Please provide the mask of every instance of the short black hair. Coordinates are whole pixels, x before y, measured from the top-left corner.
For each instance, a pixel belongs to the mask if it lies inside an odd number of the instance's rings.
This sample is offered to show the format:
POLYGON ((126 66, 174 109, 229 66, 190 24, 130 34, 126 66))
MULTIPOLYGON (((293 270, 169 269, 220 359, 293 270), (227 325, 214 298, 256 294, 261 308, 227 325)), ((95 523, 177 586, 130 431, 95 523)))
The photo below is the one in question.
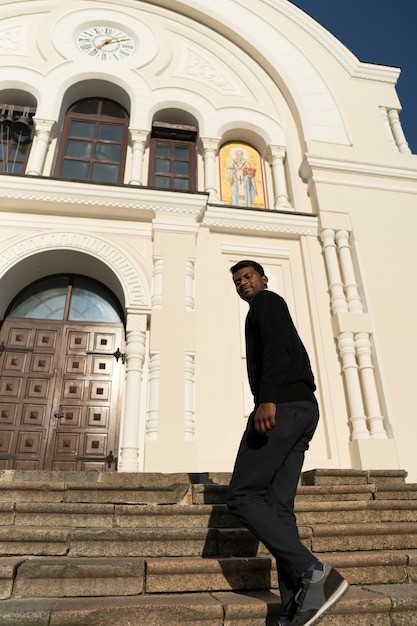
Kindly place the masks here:
POLYGON ((233 276, 237 271, 243 268, 250 267, 251 267, 258 273, 262 276, 265 276, 264 267, 263 269, 262 265, 252 260, 241 260, 232 267, 229 269, 233 276))

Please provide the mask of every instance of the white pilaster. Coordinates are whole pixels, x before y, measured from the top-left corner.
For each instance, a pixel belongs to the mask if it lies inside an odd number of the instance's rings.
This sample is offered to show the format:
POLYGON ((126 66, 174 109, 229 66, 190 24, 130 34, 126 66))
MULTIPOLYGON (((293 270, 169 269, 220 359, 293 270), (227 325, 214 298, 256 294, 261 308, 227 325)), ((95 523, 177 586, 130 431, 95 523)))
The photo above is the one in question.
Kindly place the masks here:
POLYGON ((195 399, 194 401, 195 393, 194 385, 195 377, 195 353, 190 352, 185 354, 185 441, 193 441, 195 438, 195 399))
POLYGON ((162 294, 163 272, 163 258, 159 257, 155 257, 153 264, 153 271, 152 275, 153 279, 152 291, 151 302, 153 308, 160 308, 162 304, 162 294))
POLYGON ((140 408, 141 385, 145 352, 147 321, 147 316, 143 314, 128 312, 126 328, 126 373, 124 419, 119 467, 120 472, 139 472, 139 430, 140 408))
POLYGON ((152 351, 150 355, 149 364, 149 379, 148 404, 146 426, 146 440, 156 441, 158 432, 159 406, 160 373, 160 351, 152 351))
POLYGON ((193 311, 195 307, 194 292, 194 269, 195 259, 186 259, 185 264, 185 307, 187 311, 193 311))

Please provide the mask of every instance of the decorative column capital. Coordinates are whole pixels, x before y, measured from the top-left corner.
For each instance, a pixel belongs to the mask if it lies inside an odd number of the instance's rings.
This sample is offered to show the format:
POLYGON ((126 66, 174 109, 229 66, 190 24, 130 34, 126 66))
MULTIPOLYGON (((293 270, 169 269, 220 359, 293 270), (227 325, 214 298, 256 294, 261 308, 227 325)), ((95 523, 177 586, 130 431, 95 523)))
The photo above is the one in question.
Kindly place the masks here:
POLYGON ((57 125, 55 120, 45 119, 34 117, 33 119, 35 130, 36 136, 43 135, 47 135, 48 140, 52 140, 57 134, 57 125))
POLYGON ((147 141, 150 134, 150 130, 142 130, 129 128, 129 133, 130 141, 132 145, 137 144, 141 144, 145 145, 147 141))
POLYGON ((204 153, 209 152, 214 152, 216 155, 218 150, 219 144, 221 140, 220 138, 214 138, 200 137, 200 139, 203 149, 204 153))
POLYGON ((270 144, 267 149, 266 156, 266 157, 270 163, 271 162, 276 159, 283 161, 286 155, 287 151, 286 147, 278 145, 272 145, 270 144))

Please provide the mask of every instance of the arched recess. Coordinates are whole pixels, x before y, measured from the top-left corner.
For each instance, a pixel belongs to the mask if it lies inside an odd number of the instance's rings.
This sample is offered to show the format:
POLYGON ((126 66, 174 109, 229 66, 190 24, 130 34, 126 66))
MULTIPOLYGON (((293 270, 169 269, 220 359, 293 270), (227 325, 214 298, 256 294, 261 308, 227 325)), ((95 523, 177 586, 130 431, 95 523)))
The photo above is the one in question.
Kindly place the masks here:
MULTIPOLYGON (((56 231, 22 238, 9 245, 0 256, 0 287, 2 294, 0 313, 3 319, 7 306, 16 294, 29 284, 40 278, 59 273, 77 273, 101 281, 117 298, 126 312, 126 354, 119 352, 121 323, 116 330, 106 323, 104 329, 91 325, 81 328, 72 323, 62 329, 60 325, 38 321, 22 332, 11 326, 7 329, 8 319, 4 320, 3 356, 10 361, 8 368, 17 370, 0 378, 1 385, 9 386, 11 399, 3 398, 1 414, 8 423, 0 439, 0 460, 9 456, 8 439, 11 447, 15 437, 23 438, 23 446, 38 448, 26 469, 37 469, 45 455, 46 469, 58 462, 50 450, 57 451, 60 445, 70 447, 72 441, 83 436, 82 445, 74 444, 73 449, 77 451, 77 467, 68 469, 85 469, 85 463, 97 462, 101 468, 120 451, 121 457, 119 468, 123 471, 139 471, 138 417, 141 406, 141 383, 147 321, 150 308, 150 291, 147 277, 141 267, 120 248, 102 238, 81 233, 56 231), (25 357, 31 366, 35 357, 35 367, 47 369, 45 381, 39 372, 32 395, 35 399, 28 403, 25 419, 33 426, 32 430, 16 434, 14 426, 20 417, 16 388, 29 389, 21 380, 29 376, 25 364, 18 362, 25 357), (102 411, 99 399, 105 398, 107 384, 109 398, 116 385, 116 378, 107 383, 101 374, 106 367, 110 377, 124 378, 123 402, 120 395, 102 411), (88 405, 81 390, 86 381, 83 370, 101 375, 99 381, 88 380, 89 390, 94 388, 98 399, 91 393, 97 407, 88 405), (48 427, 50 447, 45 451, 41 444, 41 431, 46 423, 48 427), (100 437, 91 426, 101 419, 110 430, 100 437), (83 425, 85 432, 75 426, 71 431, 60 429, 65 422, 83 425), (62 335, 61 349, 44 350, 43 345, 56 343, 62 335), (61 354, 65 362, 62 367, 55 368, 53 359, 61 354), (55 372, 64 371, 64 375, 54 374, 55 378, 50 381, 47 374, 51 368, 55 372), (94 444, 98 450, 102 439, 102 455, 94 458, 94 444), (25 342, 27 358, 19 342, 25 342), (104 441, 113 441, 110 452, 110 442, 106 449, 104 441), (103 439, 110 433, 113 439, 103 439), (85 451, 90 442, 92 450, 85 451), (53 387, 54 392, 50 393, 48 386, 53 387)), ((61 457, 59 469, 66 469, 61 457)))
POLYGON ((0 286, 2 293, 0 308, 0 318, 4 316, 5 307, 17 293, 27 285, 37 279, 50 274, 53 266, 53 273, 71 271, 87 275, 100 281, 113 291, 126 311, 133 310, 147 312, 150 308, 150 293, 149 282, 140 265, 134 262, 122 249, 102 238, 79 232, 52 231, 44 234, 32 235, 14 242, 0 254, 0 286))

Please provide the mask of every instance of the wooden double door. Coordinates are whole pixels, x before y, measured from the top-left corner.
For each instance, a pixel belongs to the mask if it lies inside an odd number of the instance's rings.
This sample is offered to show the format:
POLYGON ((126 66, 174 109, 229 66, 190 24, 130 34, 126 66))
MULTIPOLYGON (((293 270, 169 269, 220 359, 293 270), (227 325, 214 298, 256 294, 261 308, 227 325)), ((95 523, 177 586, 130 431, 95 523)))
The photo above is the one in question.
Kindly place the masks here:
POLYGON ((64 322, 18 318, 6 318, 0 332, 0 469, 112 471, 116 470, 120 413, 120 401, 124 367, 118 351, 123 345, 123 325, 119 324, 64 322))

